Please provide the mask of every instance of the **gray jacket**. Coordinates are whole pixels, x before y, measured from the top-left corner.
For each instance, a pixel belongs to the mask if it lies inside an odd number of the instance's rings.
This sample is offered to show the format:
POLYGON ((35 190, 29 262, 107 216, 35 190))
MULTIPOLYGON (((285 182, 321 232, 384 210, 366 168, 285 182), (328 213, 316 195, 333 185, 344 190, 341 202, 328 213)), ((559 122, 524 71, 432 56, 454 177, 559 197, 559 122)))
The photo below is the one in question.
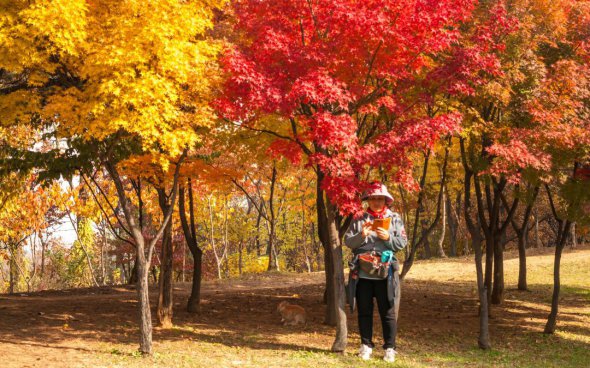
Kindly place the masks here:
MULTIPOLYGON (((365 239, 362 235, 362 225, 367 222, 372 222, 374 218, 367 211, 362 217, 353 220, 344 236, 344 241, 345 245, 352 249, 355 255, 373 251, 382 252, 386 250, 391 250, 395 253, 406 247, 407 243, 407 238, 402 219, 399 214, 393 212, 388 209, 384 217, 388 217, 392 218, 389 230, 390 239, 386 241, 379 238, 375 232, 371 232, 365 239)), ((360 271, 359 278, 373 278, 360 271)), ((397 259, 394 254, 394 260, 397 261, 397 259)))

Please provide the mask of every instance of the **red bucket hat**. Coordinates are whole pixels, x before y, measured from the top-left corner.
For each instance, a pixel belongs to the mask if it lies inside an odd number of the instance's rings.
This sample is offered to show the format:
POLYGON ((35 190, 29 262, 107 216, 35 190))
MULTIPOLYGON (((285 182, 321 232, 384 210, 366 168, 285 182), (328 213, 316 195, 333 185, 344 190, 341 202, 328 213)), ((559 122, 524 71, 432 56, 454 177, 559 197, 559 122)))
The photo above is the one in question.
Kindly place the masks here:
POLYGON ((390 205, 393 201, 393 197, 391 195, 388 191, 385 185, 379 182, 372 182, 368 190, 363 194, 362 199, 362 200, 366 200, 370 197, 375 196, 384 196, 386 200, 386 205, 390 205))

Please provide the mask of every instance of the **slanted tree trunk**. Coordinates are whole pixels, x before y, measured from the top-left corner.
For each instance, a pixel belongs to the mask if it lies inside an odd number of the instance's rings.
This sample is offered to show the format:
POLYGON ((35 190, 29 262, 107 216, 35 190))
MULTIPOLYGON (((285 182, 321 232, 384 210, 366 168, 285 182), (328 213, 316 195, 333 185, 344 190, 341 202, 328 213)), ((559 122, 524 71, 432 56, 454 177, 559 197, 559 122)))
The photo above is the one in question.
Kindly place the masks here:
POLYGON ((570 220, 564 220, 559 217, 555 208, 554 202, 550 192, 549 186, 545 184, 552 212, 559 225, 555 248, 554 271, 554 282, 550 314, 548 315, 548 319, 544 329, 544 334, 552 334, 555 332, 556 326, 559 303, 560 287, 560 266, 561 256, 571 229, 572 223, 570 220))
MULTIPOLYGON (((426 176, 426 171, 430 150, 425 157, 425 167, 421 178, 420 185, 421 190, 418 199, 418 205, 415 222, 414 221, 413 236, 411 242, 412 246, 408 256, 404 262, 400 276, 400 280, 402 280, 412 267, 417 249, 428 241, 428 237, 435 228, 441 216, 442 195, 446 181, 449 152, 450 145, 445 146, 445 154, 441 174, 440 188, 437 200, 436 214, 434 219, 430 226, 425 226, 424 219, 422 223, 422 234, 419 240, 416 240, 417 229, 420 209, 421 208, 424 194, 423 190, 426 176)), ((427 248, 428 256, 430 256, 430 249, 428 244, 427 248)))
POLYGON ((169 211, 165 214, 162 222, 156 233, 150 241, 146 243, 141 229, 136 220, 131 202, 125 191, 124 185, 116 167, 116 163, 110 161, 111 157, 106 157, 103 163, 107 170, 115 185, 118 198, 123 211, 126 224, 132 236, 136 246, 137 286, 136 284, 140 322, 140 352, 145 355, 150 355, 153 353, 152 342, 152 325, 149 298, 149 294, 148 275, 154 248, 156 243, 162 236, 166 226, 171 219, 174 205, 178 189, 178 179, 180 167, 186 156, 186 151, 184 151, 176 165, 172 187, 173 189, 171 194, 169 211))

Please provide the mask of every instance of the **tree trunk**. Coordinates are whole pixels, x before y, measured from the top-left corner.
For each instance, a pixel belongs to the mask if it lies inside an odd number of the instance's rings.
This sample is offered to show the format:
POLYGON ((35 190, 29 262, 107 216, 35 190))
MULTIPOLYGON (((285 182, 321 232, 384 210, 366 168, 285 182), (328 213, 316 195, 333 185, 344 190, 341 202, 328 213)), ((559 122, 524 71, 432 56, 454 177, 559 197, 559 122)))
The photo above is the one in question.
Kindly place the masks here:
MULTIPOLYGON (((447 216, 447 222, 449 227, 450 243, 450 256, 455 258, 458 254, 457 249, 458 225, 459 227, 458 220, 454 214, 453 204, 451 200, 451 196, 447 194, 446 202, 447 216)), ((459 192, 459 196, 461 195, 459 192)))
POLYGON ((486 239, 486 249, 485 256, 486 260, 485 267, 484 283, 488 297, 488 307, 491 302, 492 283, 493 277, 493 270, 494 250, 494 246, 490 239, 486 239))
POLYGON ((336 221, 336 210, 335 206, 328 202, 328 211, 327 215, 329 228, 328 228, 330 249, 331 253, 331 264, 332 272, 330 276, 330 282, 333 293, 330 297, 328 305, 334 309, 333 313, 336 317, 336 335, 331 349, 333 352, 344 353, 347 343, 347 318, 345 310, 345 296, 344 281, 343 264, 342 247, 340 242, 339 231, 336 221))
POLYGON ((238 266, 239 276, 242 276, 243 270, 243 241, 241 238, 238 245, 238 253, 239 251, 238 258, 238 266))
POLYGON ((39 232, 39 238, 41 242, 41 271, 40 269, 41 274, 40 275, 41 279, 43 279, 45 272, 45 256, 47 244, 46 243, 42 238, 41 236, 41 232, 39 232))
POLYGON ((192 189, 192 183, 190 178, 187 179, 188 189, 189 206, 188 210, 189 214, 189 219, 187 219, 185 205, 185 187, 179 187, 179 213, 185 241, 193 257, 193 271, 191 293, 187 303, 187 311, 190 313, 198 313, 200 310, 200 297, 202 274, 202 250, 199 248, 196 236, 196 230, 194 214, 194 201, 192 189))
POLYGON ((535 248, 539 248, 540 244, 539 229, 539 223, 537 211, 535 208, 535 216, 534 214, 535 220, 534 234, 535 238, 535 248))
POLYGON ((571 248, 573 249, 577 248, 577 242, 576 227, 576 223, 572 223, 571 228, 571 248))
POLYGON ((172 186, 173 190, 170 198, 169 209, 164 215, 161 225, 153 237, 146 246, 145 239, 141 230, 136 221, 131 203, 125 191, 123 183, 116 167, 116 164, 108 159, 103 162, 107 169, 115 185, 119 202, 123 210, 124 216, 128 227, 136 244, 137 288, 138 303, 140 318, 140 352, 145 355, 150 355, 153 353, 152 348, 152 325, 149 296, 148 277, 148 273, 155 244, 162 236, 165 229, 171 219, 174 205, 178 189, 178 180, 180 167, 182 162, 186 156, 186 149, 176 164, 172 186))
MULTIPOLYGON (((172 286, 173 270, 173 255, 172 232, 172 219, 170 219, 164 230, 162 239, 159 284, 159 294, 157 308, 158 322, 162 328, 171 328, 173 325, 172 321, 173 313, 173 290, 172 286)), ((157 189, 160 207, 163 214, 168 212, 170 205, 164 188, 157 189)))
POLYGON ((149 297, 148 272, 145 255, 144 254, 144 246, 141 242, 136 242, 137 248, 136 267, 138 274, 136 287, 139 304, 140 324, 140 352, 146 355, 152 355, 152 324, 149 297))
MULTIPOLYGON (((480 328, 478 340, 478 346, 482 349, 487 350, 491 349, 489 333, 489 322, 488 297, 483 272, 482 259, 481 238, 480 231, 481 227, 478 222, 474 222, 471 217, 471 180, 474 174, 467 161, 463 138, 460 143, 462 163, 464 167, 464 193, 465 197, 464 206, 464 216, 467 227, 472 239, 472 245, 475 255, 475 260, 477 279, 478 294, 480 303, 479 310, 479 316, 480 328)), ((479 218, 477 214, 475 217, 479 218)))
POLYGON ((447 215, 446 204, 447 206, 446 196, 447 198, 446 191, 443 186, 442 201, 442 211, 441 230, 440 237, 438 241, 437 252, 437 256, 443 258, 447 257, 444 250, 444 242, 446 233, 447 215))
POLYGON ((492 304, 502 304, 504 297, 504 291, 505 285, 504 285, 503 252, 503 245, 498 238, 494 238, 494 277, 492 295, 492 304))
POLYGON ((555 331, 559 304, 560 284, 560 264, 562 252, 565 246, 568 234, 569 234, 572 223, 568 220, 559 220, 560 224, 559 234, 555 248, 554 273, 554 285, 552 297, 551 309, 544 331, 545 334, 553 334, 555 331))
MULTIPOLYGON (((18 278, 15 261, 14 256, 15 250, 11 248, 9 263, 9 294, 14 294, 16 288, 15 288, 18 278)), ((12 245, 8 245, 9 248, 12 245)))
POLYGON ((138 265, 138 263, 137 256, 135 260, 134 259, 133 267, 130 273, 128 280, 128 284, 130 285, 137 284, 138 276, 138 269, 137 271, 138 265))
POLYGON ((480 329, 480 333, 478 339, 478 346, 482 349, 487 350, 491 349, 489 334, 489 321, 488 300, 486 287, 483 281, 482 253, 481 244, 481 240, 477 237, 472 237, 472 246, 474 250, 477 277, 478 293, 480 304, 479 317, 480 321, 479 325, 480 329))
POLYGON ((524 291, 528 290, 527 281, 527 273, 526 250, 526 235, 520 236, 519 234, 518 241, 519 263, 518 289, 519 290, 524 291))
MULTIPOLYGON (((441 216, 442 194, 443 193, 447 174, 447 166, 449 154, 449 144, 445 148, 445 153, 441 175, 440 189, 437 198, 436 215, 430 226, 424 231, 426 220, 422 220, 422 224, 423 228, 420 240, 416 241, 417 230, 419 213, 422 206, 424 194, 424 187, 426 175, 426 169, 431 151, 429 150, 425 158, 425 166, 420 183, 420 191, 418 199, 418 207, 416 211, 417 212, 413 230, 413 236, 410 243, 407 244, 412 246, 405 252, 409 252, 409 255, 404 262, 400 276, 400 280, 402 280, 412 267, 415 257, 416 251, 423 242, 428 242, 428 236, 435 228, 441 216)), ((430 258, 430 251, 429 244, 425 244, 428 256, 430 258)))
POLYGON ((267 250, 267 254, 269 258, 269 261, 267 269, 269 271, 274 270, 279 271, 276 247, 276 213, 274 203, 275 191, 275 187, 277 180, 277 175, 276 162, 273 161, 273 165, 270 186, 270 190, 268 202, 268 210, 267 214, 269 217, 267 219, 269 230, 269 241, 267 250))
POLYGON ((193 276, 190 296, 188 300, 187 307, 187 311, 190 313, 198 313, 200 310, 200 294, 201 290, 202 270, 202 253, 201 249, 197 249, 193 256, 193 276))
POLYGON ((332 254, 329 241, 329 223, 327 215, 326 203, 324 199, 324 193, 321 187, 321 182, 323 178, 323 174, 319 171, 316 186, 316 206, 318 226, 317 225, 318 236, 324 252, 325 287, 323 301, 327 305, 324 323, 333 326, 337 324, 334 306, 330 305, 330 301, 334 300, 332 287, 331 276, 334 272, 332 268, 332 254))
POLYGON ((423 259, 430 259, 432 256, 429 238, 428 239, 429 233, 428 228, 428 224, 427 220, 422 220, 421 238, 425 240, 423 240, 424 248, 424 252, 423 259))
POLYGON ((171 328, 173 325, 172 319, 173 315, 173 289, 172 285, 173 271, 172 242, 171 229, 171 224, 169 223, 164 233, 162 241, 161 263, 159 279, 159 293, 157 309, 158 321, 161 327, 166 328, 171 328))
POLYGON ((555 247, 554 274, 554 285, 552 298, 551 309, 544 331, 545 334, 553 334, 555 330, 559 303, 560 285, 560 264, 562 252, 572 225, 571 220, 563 220, 558 216, 552 196, 548 185, 546 183, 545 186, 549 201, 551 210, 554 218, 558 224, 558 229, 555 247))

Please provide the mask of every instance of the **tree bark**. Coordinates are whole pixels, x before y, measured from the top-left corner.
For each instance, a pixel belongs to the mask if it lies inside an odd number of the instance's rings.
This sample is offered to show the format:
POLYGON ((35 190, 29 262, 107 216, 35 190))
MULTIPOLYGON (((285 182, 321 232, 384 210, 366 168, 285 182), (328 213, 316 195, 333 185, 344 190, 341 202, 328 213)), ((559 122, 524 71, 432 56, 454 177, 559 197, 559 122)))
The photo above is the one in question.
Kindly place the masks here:
POLYGON ((556 326, 559 303, 560 285, 560 266, 561 256, 571 229, 572 223, 569 219, 563 220, 558 216, 553 199, 550 192, 549 186, 545 185, 549 200, 552 212, 559 225, 558 230, 558 234, 555 246, 554 273, 554 284, 552 297, 551 310, 546 324, 544 330, 544 334, 552 334, 555 332, 556 326))
MULTIPOLYGON (((159 286, 159 292, 157 308, 157 313, 159 325, 163 328, 170 328, 174 325, 172 321, 173 315, 173 289, 172 285, 173 271, 173 254, 172 231, 172 219, 169 220, 165 228, 162 238, 160 267, 159 286)), ((167 213, 170 208, 169 199, 164 188, 158 188, 157 190, 160 208, 163 214, 167 213)))
MULTIPOLYGON (((459 222, 455 215, 452 201, 450 196, 447 192, 447 199, 446 203, 447 213, 447 221, 449 226, 450 238, 450 256, 455 258, 458 254, 457 247, 457 242, 459 222)), ((459 192, 458 197, 457 205, 459 203, 461 194, 459 192)))
POLYGON ((478 339, 478 346, 482 349, 487 350, 491 349, 489 330, 488 294, 486 289, 486 285, 484 281, 482 261, 482 252, 481 245, 482 239, 480 233, 480 226, 471 219, 471 180, 474 174, 467 162, 467 158, 465 152, 464 142, 461 138, 461 155, 465 173, 464 182, 464 193, 465 197, 464 206, 464 215, 467 227, 472 239, 472 245, 475 255, 474 259, 476 267, 477 282, 479 301, 479 322, 480 329, 478 339))
POLYGON ((447 257, 444 250, 444 243, 446 232, 447 217, 447 213, 446 204, 447 204, 446 197, 447 197, 445 188, 443 186, 442 201, 442 213, 441 228, 441 232, 440 237, 438 241, 437 254, 438 257, 445 258, 447 257))
MULTIPOLYGON (((517 235, 518 241, 519 263, 518 290, 524 291, 528 290, 527 281, 526 249, 527 248, 529 228, 528 225, 534 204, 539 192, 539 186, 536 186, 533 190, 533 196, 531 200, 528 204, 523 215, 523 220, 521 225, 519 226, 513 218, 511 222, 513 228, 517 235)), ((504 206, 507 207, 507 202, 503 196, 502 198, 504 206)))
MULTIPOLYGON (((15 288, 18 278, 18 274, 16 268, 16 262, 14 258, 16 256, 14 255, 15 251, 14 249, 11 249, 9 257, 10 257, 9 262, 9 294, 14 294, 16 287, 15 288)), ((6 246, 11 247, 10 243, 6 246)))
POLYGON ((345 296, 344 281, 343 264, 342 247, 340 242, 339 231, 336 221, 336 207, 328 201, 328 211, 327 215, 329 226, 328 231, 331 256, 331 263, 332 273, 330 277, 331 288, 333 292, 329 301, 328 305, 331 305, 334 310, 333 314, 336 316, 336 335, 331 349, 332 351, 341 353, 345 351, 347 344, 347 318, 345 310, 345 296))
POLYGON ((152 239, 146 244, 145 239, 135 217, 131 202, 126 193, 123 183, 116 167, 116 163, 111 161, 110 157, 103 158, 103 163, 106 167, 114 183, 119 201, 123 210, 126 222, 136 245, 136 262, 138 279, 136 288, 138 301, 140 322, 140 352, 144 355, 150 355, 153 353, 152 344, 152 325, 149 298, 148 275, 154 248, 156 243, 162 236, 165 229, 172 217, 172 213, 178 190, 178 180, 180 167, 186 156, 185 150, 176 164, 173 183, 173 190, 170 200, 170 206, 169 211, 165 214, 160 227, 152 239))
POLYGON ((269 261, 267 269, 269 271, 273 270, 278 271, 279 269, 279 265, 277 257, 276 244, 276 217, 274 205, 274 200, 275 188, 277 177, 276 163, 273 162, 270 190, 269 199, 269 219, 268 223, 270 228, 269 231, 269 245, 267 250, 267 254, 269 258, 269 261))
POLYGON ((429 236, 430 232, 428 230, 428 221, 424 219, 422 220, 421 221, 421 239, 424 239, 422 243, 423 243, 424 249, 423 259, 430 259, 432 256, 432 252, 431 252, 429 236))
POLYGON ((500 304, 503 302, 504 298, 505 283, 504 282, 504 260, 503 256, 504 251, 502 242, 498 239, 494 237, 494 275, 493 288, 491 298, 492 304, 500 304))
POLYGON ((193 256, 193 277, 191 287, 191 293, 187 303, 187 311, 190 313, 198 313, 200 310, 200 295, 201 291, 202 269, 202 253, 201 249, 197 249, 193 256))
POLYGON ((555 332, 556 326, 559 303, 560 287, 560 264, 562 253, 566 243, 568 233, 569 233, 572 223, 568 220, 560 220, 560 231, 555 247, 554 270, 554 283, 551 306, 551 310, 546 324, 544 330, 544 334, 552 334, 555 332))
POLYGON ((190 177, 187 181, 188 186, 189 208, 189 219, 187 219, 185 205, 185 190, 183 186, 179 190, 179 211, 181 223, 184 235, 185 241, 193 257, 193 271, 191 291, 187 304, 187 311, 190 313, 198 313, 200 310, 200 298, 202 275, 202 251, 198 245, 198 241, 196 237, 196 229, 194 215, 194 202, 192 190, 192 183, 190 177))

